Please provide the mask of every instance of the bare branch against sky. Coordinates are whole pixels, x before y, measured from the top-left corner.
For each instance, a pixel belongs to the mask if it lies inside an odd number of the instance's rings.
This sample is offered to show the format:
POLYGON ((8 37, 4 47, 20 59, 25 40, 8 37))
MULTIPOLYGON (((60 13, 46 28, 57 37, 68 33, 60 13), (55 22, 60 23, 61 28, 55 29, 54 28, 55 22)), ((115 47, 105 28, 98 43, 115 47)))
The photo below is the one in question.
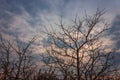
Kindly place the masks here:
MULTIPOLYGON (((84 39, 88 40, 87 36, 89 39, 93 35, 101 30, 103 26, 107 26, 109 29, 104 33, 100 39, 104 45, 108 52, 111 48, 112 49, 116 50, 115 54, 116 58, 115 58, 114 62, 118 67, 120 63, 120 10, 120 0, 0 0, 0 55, 5 57, 4 60, 0 57, 1 58, 0 65, 1 63, 3 67, 4 65, 5 75, 9 77, 11 76, 7 74, 9 73, 8 72, 15 76, 15 72, 16 74, 16 80, 18 80, 18 77, 26 77, 26 75, 20 75, 20 70, 21 70, 20 66, 22 61, 25 65, 26 68, 26 66, 31 68, 32 67, 26 65, 28 60, 22 60, 21 61, 21 57, 26 59, 26 57, 31 56, 35 58, 35 61, 34 60, 30 60, 31 62, 34 61, 36 66, 37 64, 40 68, 44 63, 40 61, 42 60, 48 62, 50 59, 43 58, 43 54, 46 50, 46 48, 50 47, 53 43, 55 41, 57 46, 61 49, 70 47, 69 45, 65 45, 65 43, 60 41, 60 36, 58 36, 57 40, 52 38, 55 37, 56 33, 62 33, 59 35, 63 35, 62 32, 65 34, 74 41, 74 35, 77 33, 71 34, 70 32, 74 32, 74 29, 70 27, 73 26, 73 23, 77 24, 79 21, 79 25, 83 24, 84 28, 83 27, 81 31, 81 35, 86 35, 82 32, 88 32, 88 35, 82 39, 80 37, 81 41, 77 43, 81 44, 83 40, 84 43, 84 39), (96 21, 97 16, 98 17, 103 17, 100 19, 101 23, 96 25, 97 27, 91 32, 92 29, 89 29, 85 27, 91 23, 90 21, 94 18, 96 19, 93 22, 96 21), (6 71, 12 69, 11 67, 9 64, 8 66, 10 60, 12 59, 12 65, 14 64, 14 59, 16 60, 16 58, 12 58, 16 56, 12 54, 20 53, 25 53, 22 55, 18 55, 18 63, 17 63, 13 66, 14 73, 12 72, 6 71), (44 33, 52 31, 50 32, 55 34, 53 35, 47 35, 44 33), (103 15, 98 11, 101 10, 105 10, 105 14, 103 15), (36 39, 34 43, 31 43, 31 39, 32 41, 34 37, 36 39), (18 74, 15 68, 19 68, 18 74), (61 28, 56 27, 61 25, 61 28), (68 27, 62 27, 63 25, 68 27), (67 32, 68 32, 70 33, 68 36, 67 32), (92 33, 92 35, 89 35, 89 33, 92 33), (95 14, 100 14, 102 15, 97 15, 95 14), (81 20, 76 20, 78 19, 83 19, 81 20), (3 53, 7 53, 5 54, 3 56, 3 53), (52 39, 54 41, 52 42, 51 41, 52 39), (17 51, 18 49, 18 52, 14 52, 17 51), (96 11, 97 9, 98 13, 96 11), (61 20, 62 17, 62 22, 61 20), (104 24, 107 23, 109 24, 104 24), (88 29, 89 31, 86 30, 88 29), (32 54, 27 54, 30 53, 32 54)), ((34 79, 38 79, 42 77, 43 80, 46 78, 45 74, 47 74, 52 80, 53 76, 55 80, 57 79, 56 72, 55 74, 56 68, 55 71, 51 65, 49 71, 45 71, 42 67, 39 72, 37 67, 35 70, 34 79)), ((76 44, 72 44, 71 48, 79 47, 78 46, 78 44, 74 43, 76 44)), ((0 74, 2 74, 4 68, 0 66, 0 74)), ((28 73, 30 71, 24 71, 27 69, 22 69, 24 73, 28 73)), ((76 57, 72 55, 68 56, 70 57, 76 57)), ((67 70, 68 66, 64 66, 67 70)), ((80 73, 79 71, 77 75, 81 74, 80 73)), ((65 36, 65 40, 67 41, 66 38, 65 36)), ((65 51, 69 51, 67 50, 62 50, 65 51)), ((31 73, 32 77, 34 76, 31 73)), ((76 27, 74 26, 74 28, 78 28, 76 27)), ((69 64, 71 64, 70 61, 69 64)), ((79 31, 79 26, 78 29, 79 31)), ((31 80, 33 79, 28 79, 31 80)))

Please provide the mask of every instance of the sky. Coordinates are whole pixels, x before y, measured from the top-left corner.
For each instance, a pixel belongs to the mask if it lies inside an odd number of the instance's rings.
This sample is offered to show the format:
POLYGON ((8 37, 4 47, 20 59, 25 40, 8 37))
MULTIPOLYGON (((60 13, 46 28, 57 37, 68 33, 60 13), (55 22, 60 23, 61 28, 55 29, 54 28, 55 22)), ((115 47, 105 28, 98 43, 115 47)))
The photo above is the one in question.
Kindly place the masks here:
MULTIPOLYGON (((80 17, 84 15, 85 13, 85 12, 90 15, 94 14, 97 9, 98 8, 107 10, 104 16, 107 22, 111 24, 110 27, 111 28, 109 32, 108 30, 108 35, 110 35, 110 40, 113 40, 111 41, 116 42, 115 45, 119 50, 120 46, 120 24, 120 0, 0 0, 0 33, 2 33, 6 38, 11 37, 19 36, 21 39, 22 40, 30 40, 32 37, 37 35, 37 36, 41 35, 40 31, 46 26, 48 28, 51 26, 49 25, 54 25, 55 23, 59 23, 59 20, 62 15, 63 19, 63 20, 70 24, 70 20, 74 19, 76 16, 76 15, 80 17)), ((112 44, 111 42, 108 44, 112 44)))

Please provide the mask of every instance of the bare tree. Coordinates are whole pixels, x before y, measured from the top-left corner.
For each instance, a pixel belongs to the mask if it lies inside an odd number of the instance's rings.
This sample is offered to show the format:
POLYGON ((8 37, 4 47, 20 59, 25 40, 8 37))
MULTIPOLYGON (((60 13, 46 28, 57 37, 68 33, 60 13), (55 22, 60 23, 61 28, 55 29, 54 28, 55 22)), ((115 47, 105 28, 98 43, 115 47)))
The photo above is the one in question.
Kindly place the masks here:
POLYGON ((1 35, 0 39, 1 37, 0 46, 0 66, 1 64, 0 68, 0 72, 4 73, 2 74, 4 75, 2 80, 33 80, 33 78, 36 68, 36 66, 33 60, 32 54, 32 50, 31 46, 35 40, 35 38, 31 39, 28 43, 23 44, 23 42, 20 42, 19 39, 17 39, 11 42, 10 40, 7 40, 3 38, 2 37, 1 35))
POLYGON ((46 32, 47 34, 50 38, 50 45, 47 49, 47 54, 49 57, 47 58, 50 58, 48 65, 53 66, 59 71, 60 71, 63 76, 64 76, 64 80, 96 80, 101 78, 101 76, 108 76, 115 70, 113 67, 114 64, 112 63, 114 50, 113 49, 109 49, 109 51, 105 45, 104 47, 104 41, 101 39, 103 35, 104 31, 105 31, 108 29, 108 25, 105 23, 101 21, 103 20, 102 15, 106 12, 103 10, 97 10, 95 14, 92 16, 87 16, 87 14, 83 20, 76 18, 75 19, 72 25, 68 26, 64 26, 64 25, 61 19, 60 24, 58 28, 59 32, 52 31, 50 32, 46 32))

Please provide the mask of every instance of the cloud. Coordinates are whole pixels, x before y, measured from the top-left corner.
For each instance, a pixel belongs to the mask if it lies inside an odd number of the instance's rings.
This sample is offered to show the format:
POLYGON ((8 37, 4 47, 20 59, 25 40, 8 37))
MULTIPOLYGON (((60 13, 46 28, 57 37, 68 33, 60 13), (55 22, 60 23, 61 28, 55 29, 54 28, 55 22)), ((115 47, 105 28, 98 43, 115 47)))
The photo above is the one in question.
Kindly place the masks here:
MULTIPOLYGON (((20 37, 20 40, 24 42, 27 41, 28 41, 34 36, 38 36, 40 35, 45 36, 40 31, 44 29, 44 25, 45 26, 49 29, 47 30, 51 30, 51 24, 55 30, 55 31, 59 29, 56 27, 56 23, 59 24, 60 17, 62 16, 63 20, 65 23, 66 24, 71 24, 71 20, 75 18, 76 16, 76 15, 81 18, 82 17, 85 15, 85 10, 87 14, 90 15, 94 14, 97 8, 103 9, 104 7, 107 11, 106 14, 104 16, 107 22, 111 24, 112 23, 110 32, 108 32, 107 37, 102 38, 104 42, 105 45, 108 45, 108 47, 116 47, 119 49, 120 48, 120 38, 119 34, 120 30, 119 26, 120 20, 120 0, 0 0, 0 31, 6 39, 14 39, 15 35, 16 36, 20 37)), ((39 62, 38 55, 40 53, 44 53, 45 50, 41 45, 42 42, 45 43, 44 46, 49 46, 50 44, 50 38, 51 37, 47 36, 41 43, 39 40, 35 43, 34 55, 39 62)), ((61 44, 57 46, 61 47, 65 47, 65 45, 59 41, 56 42, 61 44)), ((118 55, 116 56, 118 57, 115 62, 118 62, 119 60, 120 54, 116 54, 118 55)), ((118 49, 118 53, 119 53, 119 51, 118 49)), ((39 38, 41 38, 40 36, 39 38)))
POLYGON ((110 1, 104 0, 1 0, 0 3, 0 13, 1 11, 0 18, 0 28, 1 32, 5 34, 6 35, 13 36, 13 37, 17 35, 17 36, 21 37, 21 40, 25 40, 26 41, 30 39, 32 37, 36 35, 43 35, 39 32, 44 28, 45 25, 50 31, 50 26, 52 25, 55 30, 57 30, 56 25, 54 24, 59 23, 60 17, 61 16, 62 16, 65 23, 67 24, 71 24, 71 20, 75 18, 76 16, 76 15, 80 17, 84 15, 86 9, 87 14, 92 15, 90 14, 94 14, 97 8, 107 8, 105 9, 109 11, 103 16, 107 19, 107 20, 110 24, 111 23, 115 16, 120 13, 120 8, 119 10, 120 4, 119 6, 120 2, 119 0, 108 0, 110 1))
POLYGON ((116 48, 118 48, 119 50, 120 46, 120 15, 116 15, 116 16, 113 21, 112 24, 112 25, 108 33, 108 35, 111 35, 112 36, 112 40, 116 42, 116 48))
POLYGON ((2 33, 13 36, 15 36, 13 37, 17 36, 24 40, 28 40, 33 37, 38 33, 36 31, 39 27, 39 25, 36 21, 36 24, 32 24, 32 21, 36 20, 25 10, 24 9, 23 7, 20 7, 21 11, 21 14, 19 15, 9 11, 5 11, 6 15, 10 16, 10 18, 8 20, 3 17, 0 21, 0 27, 1 25, 0 29, 2 33))
POLYGON ((52 0, 54 1, 48 0, 34 0, 36 1, 30 0, 15 0, 11 1, 7 0, 1 0, 0 4, 2 14, 0 15, 3 20, 2 19, 1 26, 4 26, 5 28, 2 27, 2 31, 9 34, 14 35, 14 34, 15 29, 17 34, 23 33, 20 35, 24 37, 25 37, 25 33, 24 35, 25 31, 27 36, 29 32, 30 33, 34 33, 37 30, 38 33, 39 31, 38 27, 39 28, 43 28, 44 25, 49 27, 52 23, 53 26, 55 26, 54 23, 58 23, 60 16, 63 16, 63 19, 68 23, 70 23, 70 20, 74 19, 76 15, 80 16, 80 17, 84 15, 84 13, 85 9, 88 14, 93 14, 94 11, 95 13, 96 8, 100 7, 103 8, 109 8, 115 11, 111 11, 106 15, 108 19, 109 20, 113 18, 112 15, 118 14, 116 13, 119 12, 119 0, 109 0, 109 3, 108 1, 98 0, 90 0, 92 1, 86 0, 52 0), (9 29, 10 27, 10 30, 6 30, 6 28, 9 29), (23 30, 20 28, 24 28, 23 30), (5 22, 2 21, 4 20, 5 22), (4 14, 4 18, 3 16, 4 14), (12 31, 13 29, 14 31, 12 31))

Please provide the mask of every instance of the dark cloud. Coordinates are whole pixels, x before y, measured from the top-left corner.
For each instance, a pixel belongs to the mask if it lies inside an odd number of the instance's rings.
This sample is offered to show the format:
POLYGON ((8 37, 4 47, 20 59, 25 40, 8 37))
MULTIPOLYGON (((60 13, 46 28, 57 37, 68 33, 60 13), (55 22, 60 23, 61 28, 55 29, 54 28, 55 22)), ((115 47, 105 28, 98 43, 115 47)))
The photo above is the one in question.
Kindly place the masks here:
POLYGON ((113 45, 115 45, 115 49, 118 51, 114 53, 115 59, 114 58, 114 63, 115 65, 119 65, 120 63, 120 15, 116 15, 116 16, 113 20, 111 28, 109 29, 107 35, 110 36, 111 36, 113 42, 114 40, 115 44, 113 45))
POLYGON ((46 2, 44 1, 46 0, 0 0, 0 10, 3 10, 3 13, 5 9, 6 10, 12 12, 16 14, 21 14, 20 6, 21 8, 21 6, 29 13, 34 16, 40 8, 40 10, 42 10, 46 9, 49 10, 49 8, 50 8, 48 3, 46 2))
POLYGON ((47 36, 47 38, 44 38, 42 41, 44 47, 49 47, 50 46, 52 42, 51 43, 52 39, 51 36, 47 36))
POLYGON ((114 19, 112 23, 112 25, 108 33, 108 35, 111 35, 113 40, 116 42, 116 48, 120 49, 120 15, 117 15, 114 19))
POLYGON ((64 48, 68 47, 66 48, 70 47, 68 46, 62 41, 58 39, 54 38, 50 36, 46 36, 48 37, 42 40, 44 48, 45 47, 49 47, 52 43, 54 41, 56 45, 56 47, 63 48, 64 48))
MULTIPOLYGON (((53 15, 61 16, 62 14, 65 18, 68 17, 66 18, 71 18, 81 11, 81 8, 86 9, 88 11, 94 9, 96 9, 98 7, 106 8, 110 8, 115 10, 118 9, 119 5, 119 0, 109 0, 109 2, 105 0, 104 1, 102 0, 90 0, 92 1, 88 0, 51 0, 53 1, 49 0, 0 0, 0 19, 4 20, 4 22, 0 23, 0 27, 5 27, 4 29, 2 28, 2 31, 6 33, 11 34, 11 35, 15 33, 8 31, 10 30, 4 30, 7 29, 11 26, 9 24, 13 23, 15 21, 11 18, 14 18, 12 17, 17 15, 21 16, 24 15, 23 10, 30 15, 31 18, 25 21, 30 25, 31 25, 31 27, 35 28, 36 26, 36 24, 41 23, 41 24, 45 22, 42 22, 41 17, 42 16, 37 16, 43 14, 44 14, 44 16, 50 17, 50 15, 53 19, 54 16, 53 15), (38 18, 39 17, 41 18, 38 18)), ((56 19, 55 17, 54 19, 56 19)), ((18 27, 17 25, 16 27, 18 27)))
MULTIPOLYGON (((41 24, 44 24, 48 26, 49 24, 46 23, 48 18, 48 22, 52 22, 54 25, 54 20, 55 22, 57 20, 56 15, 57 17, 62 15, 65 20, 72 19, 78 14, 81 16, 80 11, 81 13, 81 9, 85 9, 88 13, 89 14, 93 13, 96 9, 97 8, 105 8, 110 11, 107 13, 107 17, 108 15, 111 19, 111 15, 115 15, 120 13, 120 0, 83 0, 0 0, 0 31, 4 33, 5 34, 14 36, 18 35, 22 35, 22 38, 28 38, 34 34, 36 28, 38 31, 38 27, 41 27, 41 24), (110 17, 109 15, 110 13, 110 17)), ((120 46, 120 15, 117 15, 115 19, 113 21, 111 29, 108 34, 108 35, 112 35, 112 40, 117 41, 116 46, 119 50, 120 46)), ((50 39, 51 39, 48 35, 48 38, 43 40, 43 43, 45 43, 44 47, 45 46, 49 46, 51 42, 50 39)), ((62 48, 63 47, 67 47, 64 43, 58 40, 56 40, 57 46, 62 48)), ((73 45, 74 47, 74 44, 73 45)))

